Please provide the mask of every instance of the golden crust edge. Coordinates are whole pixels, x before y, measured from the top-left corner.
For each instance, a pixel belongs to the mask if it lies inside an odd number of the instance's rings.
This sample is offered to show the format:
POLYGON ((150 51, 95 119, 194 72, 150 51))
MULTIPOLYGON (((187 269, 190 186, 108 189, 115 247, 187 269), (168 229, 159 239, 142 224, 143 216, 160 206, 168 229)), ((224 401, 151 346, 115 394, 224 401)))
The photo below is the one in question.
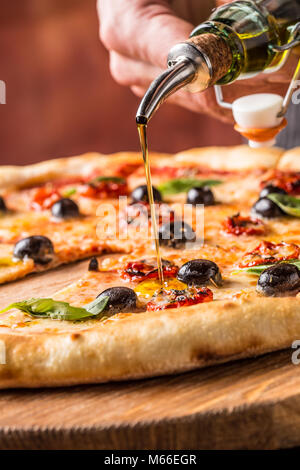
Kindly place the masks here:
POLYGON ((217 301, 178 309, 130 315, 118 320, 110 320, 89 329, 68 331, 56 334, 52 333, 26 334, 0 331, 0 338, 6 345, 7 363, 0 366, 0 388, 55 386, 62 386, 84 383, 98 383, 170 374, 195 369, 236 359, 254 356, 290 347, 293 341, 300 338, 300 300, 296 298, 261 298, 253 296, 246 299, 217 301))
MULTIPOLYGON (((12 186, 18 187, 19 186, 44 182, 50 179, 64 175, 81 174, 88 173, 95 168, 99 168, 112 165, 111 155, 106 155, 95 152, 91 152, 76 156, 66 157, 48 160, 29 165, 21 166, 0 166, 0 188, 3 189, 12 186)), ((124 152, 115 154, 114 161, 114 165, 123 164, 136 164, 140 163, 140 155, 136 152, 124 152)))
POLYGON ((281 158, 284 153, 283 149, 275 147, 271 148, 251 148, 246 145, 238 145, 240 146, 218 147, 211 146, 209 147, 194 148, 175 154, 174 159, 178 162, 193 162, 203 166, 214 170, 235 171, 243 171, 257 169, 269 169, 274 168, 278 165, 281 158))
POLYGON ((300 171, 300 147, 296 147, 294 148, 286 151, 281 158, 279 162, 277 167, 279 170, 288 171, 300 171))
MULTIPOLYGON (((95 152, 91 152, 76 156, 52 159, 29 165, 21 166, 1 166, 0 179, 0 189, 44 182, 57 176, 61 176, 62 172, 67 175, 77 174, 83 170, 88 173, 92 168, 100 168, 106 165, 111 166, 112 158, 114 159, 114 164, 142 164, 141 156, 139 152, 132 152, 128 151, 111 154, 103 154, 95 152)), ((277 167, 284 153, 283 149, 276 148, 266 149, 251 149, 245 145, 240 146, 218 147, 213 146, 209 147, 202 147, 186 150, 173 155, 164 153, 151 152, 151 156, 152 162, 160 163, 166 159, 173 158, 175 163, 194 163, 201 164, 206 168, 233 171, 246 170, 260 168, 265 169, 277 167)))

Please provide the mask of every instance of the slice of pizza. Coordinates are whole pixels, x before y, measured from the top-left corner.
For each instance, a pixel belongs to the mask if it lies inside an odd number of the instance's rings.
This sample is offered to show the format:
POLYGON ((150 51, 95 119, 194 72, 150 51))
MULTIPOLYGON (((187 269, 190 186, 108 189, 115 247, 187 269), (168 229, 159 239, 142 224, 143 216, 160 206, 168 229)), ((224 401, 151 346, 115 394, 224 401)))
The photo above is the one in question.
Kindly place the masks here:
POLYGON ((69 218, 68 220, 52 219, 48 218, 44 215, 25 228, 23 224, 23 218, 21 224, 17 224, 19 231, 15 232, 10 228, 2 227, 0 228, 2 243, 0 243, 0 282, 1 284, 21 278, 30 273, 39 272, 51 269, 62 264, 69 263, 101 253, 107 249, 104 240, 99 239, 97 235, 97 226, 98 222, 97 218, 81 216, 69 218))
POLYGON ((2 167, 0 181, 0 284, 17 279, 29 273, 51 269, 61 264, 68 263, 100 253, 107 249, 104 236, 98 230, 102 220, 96 214, 100 204, 117 205, 119 196, 128 195, 127 177, 140 163, 138 155, 134 153, 118 154, 113 157, 96 154, 53 160, 23 167, 2 167))
MULTIPOLYGON (((140 154, 133 152, 123 152, 118 154, 104 156, 96 153, 63 159, 57 159, 23 167, 2 167, 0 181, 0 212, 1 216, 0 235, 1 252, 0 265, 0 284, 17 279, 29 273, 51 269, 63 263, 67 263, 107 251, 115 251, 130 252, 135 246, 135 239, 127 236, 127 226, 122 219, 123 209, 129 205, 130 192, 128 184, 128 176, 142 163, 140 154), (122 236, 117 235, 121 230, 122 236), (116 239, 122 242, 115 243, 116 239)), ((164 156, 153 153, 150 157, 156 160, 164 156)), ((140 243, 148 243, 144 236, 140 243)))

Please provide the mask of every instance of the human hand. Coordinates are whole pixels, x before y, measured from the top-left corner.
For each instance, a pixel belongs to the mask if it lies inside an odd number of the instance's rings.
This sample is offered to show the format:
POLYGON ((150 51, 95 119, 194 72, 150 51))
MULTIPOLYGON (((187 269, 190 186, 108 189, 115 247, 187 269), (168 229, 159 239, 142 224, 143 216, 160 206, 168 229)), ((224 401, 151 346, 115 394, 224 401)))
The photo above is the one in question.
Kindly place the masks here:
MULTIPOLYGON (((98 9, 100 17, 100 35, 103 42, 110 54, 110 68, 113 78, 122 85, 129 86, 137 96, 142 97, 150 84, 166 67, 166 59, 169 51, 172 46, 187 39, 194 26, 207 19, 214 5, 214 0, 203 0, 199 9, 200 0, 147 0, 98 0, 98 9)), ((225 100, 231 102, 238 97, 253 93, 270 92, 284 94, 292 75, 292 70, 295 65, 295 59, 291 58, 283 68, 278 72, 270 74, 261 74, 252 79, 238 81, 223 88, 225 100)), ((209 89, 202 93, 192 94, 184 90, 180 90, 170 97, 168 101, 178 104, 193 111, 205 113, 227 122, 233 120, 231 111, 217 106, 213 89, 209 89)), ((228 0, 217 0, 218 5, 228 0)))

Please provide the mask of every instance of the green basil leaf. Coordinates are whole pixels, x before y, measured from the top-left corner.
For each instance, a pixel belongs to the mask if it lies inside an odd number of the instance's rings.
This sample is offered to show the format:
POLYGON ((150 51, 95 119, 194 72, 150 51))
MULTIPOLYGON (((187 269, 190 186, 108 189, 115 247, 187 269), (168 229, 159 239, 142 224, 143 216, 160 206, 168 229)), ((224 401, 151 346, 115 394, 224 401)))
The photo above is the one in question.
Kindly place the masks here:
POLYGON ((84 308, 71 306, 68 302, 56 301, 50 298, 34 298, 14 303, 3 309, 0 313, 3 313, 13 308, 16 308, 36 318, 46 318, 70 321, 76 321, 86 319, 94 316, 98 316, 106 307, 108 300, 106 296, 100 299, 96 299, 84 308))
POLYGON ((259 265, 251 267, 242 268, 236 271, 236 273, 241 273, 243 272, 249 274, 258 275, 258 276, 266 269, 276 264, 285 263, 287 263, 292 264, 296 266, 300 269, 300 260, 296 259, 298 260, 291 260, 283 261, 276 263, 272 263, 263 265, 259 265))
POLYGON ((85 304, 85 309, 92 315, 97 315, 103 311, 107 305, 109 298, 108 296, 104 296, 101 298, 97 298, 93 301, 86 305, 85 304))
POLYGON ((68 197, 75 194, 77 192, 76 188, 71 188, 67 190, 63 193, 64 198, 65 197, 68 197))
POLYGON ((125 179, 121 177, 111 176, 98 176, 89 181, 88 183, 91 184, 98 182, 109 182, 122 183, 120 184, 125 183, 125 179))
POLYGON ((212 186, 221 184, 223 182, 220 180, 202 179, 204 180, 189 178, 179 178, 177 179, 173 179, 166 182, 158 186, 159 191, 164 195, 169 195, 181 193, 186 192, 195 187, 212 186))
POLYGON ((285 213, 291 216, 296 217, 300 217, 300 198, 297 198, 292 196, 281 194, 276 193, 272 193, 267 196, 267 197, 280 207, 285 213))

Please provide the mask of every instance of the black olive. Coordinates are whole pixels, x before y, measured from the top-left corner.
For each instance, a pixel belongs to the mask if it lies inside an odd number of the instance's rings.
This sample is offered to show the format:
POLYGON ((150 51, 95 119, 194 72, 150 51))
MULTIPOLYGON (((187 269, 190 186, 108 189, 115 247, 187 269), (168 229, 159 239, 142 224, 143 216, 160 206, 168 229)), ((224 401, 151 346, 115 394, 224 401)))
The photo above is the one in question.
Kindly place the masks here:
MULTIPOLYGON (((136 202, 141 201, 145 202, 149 202, 147 187, 147 185, 141 185, 136 188, 132 191, 131 196, 132 200, 136 202)), ((156 189, 153 185, 152 187, 153 193, 153 197, 155 202, 161 202, 162 198, 161 194, 158 189, 156 189)))
POLYGON ((40 264, 48 264, 53 258, 54 248, 52 243, 50 239, 44 236, 30 236, 19 241, 15 244, 13 252, 13 256, 18 259, 30 258, 34 260, 35 263, 40 264))
POLYGON ((300 186, 300 179, 298 179, 292 183, 292 189, 294 190, 298 190, 300 186))
POLYGON ((287 263, 281 263, 272 266, 266 269, 261 273, 257 283, 257 287, 256 288, 257 292, 266 296, 279 296, 292 295, 297 293, 300 289, 300 271, 295 265, 287 263))
POLYGON ((194 242, 196 239, 196 235, 191 226, 181 220, 176 220, 172 222, 164 224, 159 227, 159 240, 162 246, 167 246, 173 248, 178 248, 182 246, 188 242, 194 242))
POLYGON ((97 258, 93 257, 90 261, 89 263, 88 270, 89 271, 98 271, 98 262, 97 258))
POLYGON ((284 189, 274 185, 270 184, 268 184, 261 190, 259 198, 263 198, 267 197, 270 194, 274 193, 281 194, 287 194, 287 193, 284 189))
POLYGON ((111 312, 122 312, 131 311, 136 308, 136 304, 137 298, 135 292, 131 288, 120 286, 122 287, 112 287, 105 290, 96 297, 100 298, 108 295, 109 299, 105 309, 111 312))
POLYGON ((270 218, 281 217, 286 214, 275 204, 276 203, 265 197, 264 197, 258 200, 252 207, 252 211, 253 211, 255 215, 261 216, 266 218, 270 218))
POLYGON ((180 268, 177 275, 177 279, 189 285, 199 286, 209 284, 207 283, 211 282, 219 287, 222 283, 222 278, 220 270, 217 264, 209 260, 201 259, 196 259, 187 262, 180 268))
POLYGON ((213 193, 209 187, 196 187, 190 189, 187 194, 187 203, 190 204, 196 205, 197 204, 212 205, 216 202, 215 201, 213 193))
POLYGON ((78 205, 71 199, 67 198, 62 198, 52 205, 51 211, 53 216, 56 218, 62 219, 75 218, 80 216, 78 205))
POLYGON ((2 196, 0 196, 0 212, 6 212, 7 210, 7 208, 4 200, 2 196))

